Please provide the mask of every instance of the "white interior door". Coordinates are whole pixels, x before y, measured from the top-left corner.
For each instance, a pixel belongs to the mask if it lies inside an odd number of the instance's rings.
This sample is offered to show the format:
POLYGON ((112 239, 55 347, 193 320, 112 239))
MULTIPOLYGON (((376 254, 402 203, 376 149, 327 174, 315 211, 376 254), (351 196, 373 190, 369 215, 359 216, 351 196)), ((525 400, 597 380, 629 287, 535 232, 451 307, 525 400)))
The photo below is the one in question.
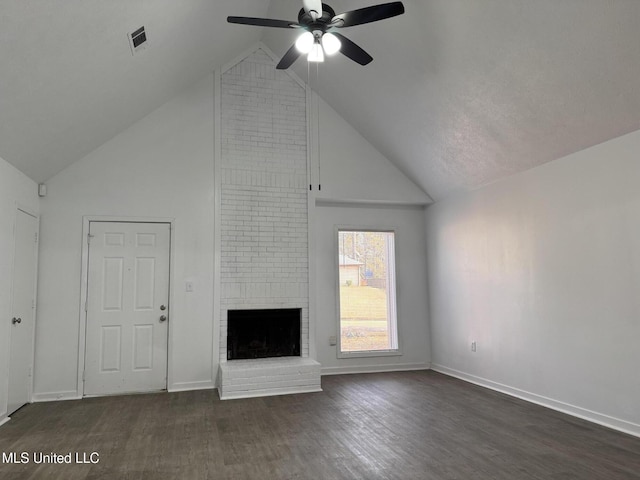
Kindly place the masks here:
POLYGON ((12 315, 10 333, 10 353, 8 399, 8 414, 10 414, 31 400, 33 359, 34 359, 35 301, 38 219, 18 209, 16 220, 15 230, 14 265, 12 299, 12 315))
POLYGON ((87 298, 87 316, 85 354, 84 395, 97 395, 154 391, 166 389, 167 381, 167 354, 169 307, 170 224, 164 223, 90 222, 87 298))

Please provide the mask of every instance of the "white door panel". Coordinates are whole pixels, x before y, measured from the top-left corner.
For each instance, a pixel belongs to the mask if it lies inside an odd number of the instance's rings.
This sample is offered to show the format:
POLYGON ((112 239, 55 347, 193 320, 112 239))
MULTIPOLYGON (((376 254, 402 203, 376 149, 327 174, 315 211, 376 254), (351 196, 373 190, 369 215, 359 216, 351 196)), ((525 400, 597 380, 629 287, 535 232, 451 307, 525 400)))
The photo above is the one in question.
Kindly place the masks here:
POLYGON ((32 383, 33 353, 33 344, 35 325, 35 318, 34 313, 35 299, 37 244, 38 219, 18 209, 16 220, 15 231, 14 264, 12 299, 12 315, 10 331, 10 353, 8 399, 8 406, 7 413, 10 414, 26 403, 30 402, 32 383))
POLYGON ((84 395, 93 395, 153 391, 166 389, 168 316, 170 224, 162 223, 90 222, 90 233, 87 306, 87 317, 84 395))

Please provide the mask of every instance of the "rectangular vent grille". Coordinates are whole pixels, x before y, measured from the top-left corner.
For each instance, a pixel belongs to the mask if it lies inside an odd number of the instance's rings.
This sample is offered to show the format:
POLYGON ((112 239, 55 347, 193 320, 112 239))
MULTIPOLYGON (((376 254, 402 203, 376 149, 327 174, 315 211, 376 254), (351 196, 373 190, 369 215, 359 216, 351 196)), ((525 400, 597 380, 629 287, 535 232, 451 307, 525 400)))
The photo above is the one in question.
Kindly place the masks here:
POLYGON ((136 54, 140 50, 144 49, 146 46, 147 39, 145 27, 143 26, 136 30, 132 33, 128 35, 131 49, 133 54, 136 54))

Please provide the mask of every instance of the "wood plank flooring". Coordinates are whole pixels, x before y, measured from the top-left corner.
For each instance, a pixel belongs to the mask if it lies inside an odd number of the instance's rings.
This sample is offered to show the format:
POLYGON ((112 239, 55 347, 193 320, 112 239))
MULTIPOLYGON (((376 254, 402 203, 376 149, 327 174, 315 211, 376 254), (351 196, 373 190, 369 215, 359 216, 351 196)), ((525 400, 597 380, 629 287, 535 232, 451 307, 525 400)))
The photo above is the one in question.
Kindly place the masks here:
POLYGON ((33 452, 67 454, 99 452, 98 464, 0 464, 0 479, 13 479, 262 479, 403 479, 506 479, 565 479, 595 480, 640 479, 640 439, 629 436, 430 371, 332 376, 321 379, 325 392, 220 402, 215 391, 204 391, 96 398, 74 401, 32 404, 15 413, 11 421, 0 428, 0 454, 27 452, 32 459, 33 452))

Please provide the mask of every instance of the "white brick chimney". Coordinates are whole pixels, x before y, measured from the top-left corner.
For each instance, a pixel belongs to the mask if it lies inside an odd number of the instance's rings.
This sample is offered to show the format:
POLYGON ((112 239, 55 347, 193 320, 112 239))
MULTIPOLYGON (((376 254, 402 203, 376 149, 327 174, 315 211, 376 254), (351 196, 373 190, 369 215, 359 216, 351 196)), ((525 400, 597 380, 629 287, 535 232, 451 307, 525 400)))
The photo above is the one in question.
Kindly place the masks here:
POLYGON ((294 384, 300 384, 300 391, 319 391, 319 364, 309 358, 309 306, 307 133, 306 90, 286 72, 275 69, 275 63, 265 51, 259 49, 221 74, 220 83, 220 154, 218 170, 220 177, 220 198, 219 219, 221 248, 220 269, 220 393, 223 398, 270 394, 297 391, 294 384), (296 367, 296 360, 288 357, 280 379, 273 374, 280 369, 278 359, 258 360, 233 360, 233 369, 227 364, 227 311, 234 309, 266 309, 271 308, 301 308, 301 356, 296 367), (241 364, 235 362, 246 362, 245 376, 241 364), (261 373, 259 367, 261 361, 266 370, 261 373), (237 378, 247 378, 247 385, 237 378), (297 368, 302 376, 296 379, 297 368))

